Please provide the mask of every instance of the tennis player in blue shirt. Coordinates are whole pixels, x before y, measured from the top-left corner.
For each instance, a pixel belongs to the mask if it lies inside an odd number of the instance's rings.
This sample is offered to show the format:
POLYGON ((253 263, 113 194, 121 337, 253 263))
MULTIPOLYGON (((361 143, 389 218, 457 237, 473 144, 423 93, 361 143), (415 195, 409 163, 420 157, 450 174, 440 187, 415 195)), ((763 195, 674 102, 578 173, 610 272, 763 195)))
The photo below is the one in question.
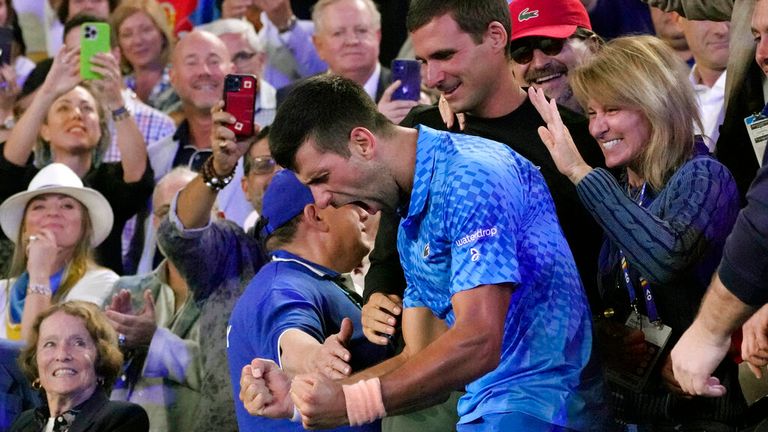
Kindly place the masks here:
POLYGON ((312 79, 295 89, 279 110, 270 136, 272 156, 282 165, 297 172, 297 177, 311 188, 317 205, 338 207, 353 203, 372 213, 385 209, 398 212, 402 216, 397 242, 408 285, 404 298, 403 331, 406 347, 400 355, 346 379, 334 381, 318 374, 298 375, 291 383, 271 364, 254 362, 253 376, 243 378, 262 393, 250 409, 261 415, 300 418, 305 427, 322 428, 345 424, 363 424, 385 416, 424 407, 455 388, 467 390, 458 405, 458 431, 514 431, 605 430, 602 373, 592 360, 592 331, 590 311, 572 257, 557 220, 550 195, 537 168, 503 144, 472 136, 440 132, 421 126, 416 129, 397 127, 383 117, 358 85, 344 79, 324 76, 312 79), (289 412, 284 402, 290 395, 296 412, 289 412))

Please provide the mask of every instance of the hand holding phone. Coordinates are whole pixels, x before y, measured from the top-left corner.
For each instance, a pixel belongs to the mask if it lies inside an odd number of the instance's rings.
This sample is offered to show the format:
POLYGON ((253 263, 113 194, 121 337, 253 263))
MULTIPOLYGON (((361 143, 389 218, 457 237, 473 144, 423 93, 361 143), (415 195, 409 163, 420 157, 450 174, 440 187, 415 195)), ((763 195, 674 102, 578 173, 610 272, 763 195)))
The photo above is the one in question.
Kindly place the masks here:
POLYGON ((418 101, 420 98, 420 62, 416 60, 402 59, 394 59, 391 64, 392 76, 392 81, 400 80, 401 84, 392 95, 392 100, 409 100, 418 101))
POLYGON ((256 97, 258 93, 259 86, 257 76, 246 74, 230 74, 225 77, 223 100, 224 98, 224 110, 235 117, 235 122, 226 126, 234 132, 238 139, 249 137, 254 134, 254 117, 256 97))
POLYGON ((80 75, 82 79, 87 80, 101 79, 102 75, 92 70, 92 57, 98 53, 105 53, 110 51, 110 26, 108 23, 94 22, 87 22, 81 25, 80 43, 81 41, 80 58, 80 75))

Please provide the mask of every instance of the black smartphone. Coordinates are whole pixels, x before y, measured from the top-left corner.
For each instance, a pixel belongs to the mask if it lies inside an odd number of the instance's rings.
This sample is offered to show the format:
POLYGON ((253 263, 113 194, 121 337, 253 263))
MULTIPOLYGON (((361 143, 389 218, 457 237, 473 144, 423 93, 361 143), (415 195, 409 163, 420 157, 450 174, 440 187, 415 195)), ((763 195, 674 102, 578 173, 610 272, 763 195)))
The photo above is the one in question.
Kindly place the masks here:
POLYGON ((418 101, 420 98, 420 62, 416 60, 404 59, 394 59, 391 64, 392 76, 392 81, 400 80, 401 84, 392 95, 392 100, 409 100, 418 101))
POLYGON ((223 100, 224 98, 224 110, 234 116, 236 120, 234 124, 227 125, 227 127, 233 131, 238 138, 244 138, 253 135, 254 129, 254 120, 255 104, 259 86, 257 76, 246 74, 230 74, 225 77, 223 100))
POLYGON ((6 65, 11 64, 12 58, 12 46, 14 38, 12 29, 7 27, 0 27, 0 65, 6 65))

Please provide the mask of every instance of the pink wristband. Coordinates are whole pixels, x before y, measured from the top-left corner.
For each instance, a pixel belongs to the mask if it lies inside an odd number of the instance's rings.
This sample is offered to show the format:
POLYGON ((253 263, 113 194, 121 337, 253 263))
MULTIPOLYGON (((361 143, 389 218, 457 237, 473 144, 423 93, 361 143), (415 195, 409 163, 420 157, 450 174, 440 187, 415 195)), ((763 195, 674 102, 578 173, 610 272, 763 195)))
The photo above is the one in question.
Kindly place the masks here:
POLYGON ((372 422, 375 420, 386 416, 386 413, 382 398, 380 381, 378 377, 359 381, 354 384, 342 386, 345 397, 348 418, 350 426, 358 426, 372 422))

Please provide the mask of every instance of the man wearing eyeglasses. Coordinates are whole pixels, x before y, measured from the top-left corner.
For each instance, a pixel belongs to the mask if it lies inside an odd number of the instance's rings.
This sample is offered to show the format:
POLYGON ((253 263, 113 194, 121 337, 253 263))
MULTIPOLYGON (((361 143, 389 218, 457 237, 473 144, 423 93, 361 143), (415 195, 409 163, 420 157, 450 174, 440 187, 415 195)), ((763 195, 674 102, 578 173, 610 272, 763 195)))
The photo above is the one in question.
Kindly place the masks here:
POLYGON ((575 98, 568 81, 568 72, 586 59, 599 48, 601 40, 592 32, 588 14, 580 0, 548 0, 544 1, 514 0, 510 4, 510 17, 512 22, 511 53, 514 74, 521 84, 544 90, 546 96, 555 99, 558 104, 578 113, 583 113, 583 109, 575 98))
POLYGON ((243 227, 247 231, 254 226, 258 219, 262 208, 264 194, 274 174, 282 168, 276 165, 275 161, 270 154, 268 136, 270 127, 268 126, 262 129, 257 136, 255 141, 250 147, 243 157, 243 176, 241 180, 241 187, 243 193, 254 209, 244 222, 243 227))

